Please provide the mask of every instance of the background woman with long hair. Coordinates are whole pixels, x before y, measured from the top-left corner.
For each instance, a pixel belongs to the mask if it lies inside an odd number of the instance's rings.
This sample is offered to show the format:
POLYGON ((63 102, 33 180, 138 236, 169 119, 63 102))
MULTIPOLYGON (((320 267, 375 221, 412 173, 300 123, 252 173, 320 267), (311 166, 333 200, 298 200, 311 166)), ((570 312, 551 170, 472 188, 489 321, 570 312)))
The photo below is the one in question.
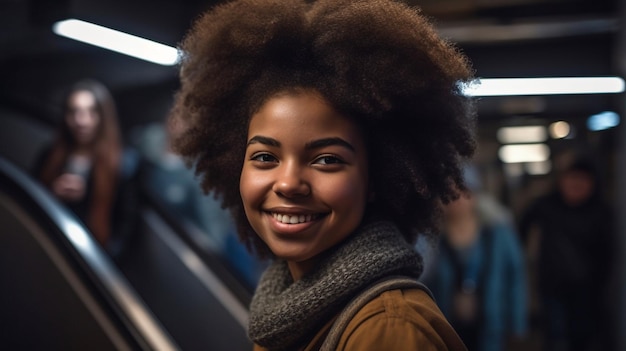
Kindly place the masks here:
POLYGON ((55 139, 49 147, 44 150, 36 164, 35 176, 47 187, 81 219, 101 245, 106 246, 111 234, 111 219, 118 181, 122 155, 122 143, 118 124, 116 107, 112 95, 104 85, 94 80, 83 80, 76 83, 69 89, 63 104, 63 117, 59 124, 55 139))

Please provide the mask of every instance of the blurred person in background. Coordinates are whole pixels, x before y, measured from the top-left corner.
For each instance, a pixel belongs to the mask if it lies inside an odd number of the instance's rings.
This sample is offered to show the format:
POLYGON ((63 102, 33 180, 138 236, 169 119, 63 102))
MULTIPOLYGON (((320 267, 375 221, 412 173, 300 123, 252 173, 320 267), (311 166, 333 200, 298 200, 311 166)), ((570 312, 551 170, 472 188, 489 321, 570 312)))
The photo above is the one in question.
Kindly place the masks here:
POLYGON ((190 222, 197 227, 202 228, 211 235, 211 246, 220 246, 226 233, 230 232, 233 225, 228 212, 222 209, 217 201, 206 201, 199 187, 198 181, 194 175, 193 169, 187 168, 181 157, 175 154, 171 150, 169 141, 174 130, 163 123, 153 123, 143 127, 136 136, 135 142, 146 162, 146 169, 144 186, 167 211, 190 222))
POLYGON ((598 170, 591 158, 586 156, 578 156, 557 175, 555 187, 551 193, 535 200, 525 211, 520 219, 520 233, 527 247, 529 258, 537 260, 538 293, 544 349, 552 351, 567 350, 613 349, 610 320, 605 303, 610 280, 614 248, 612 211, 602 198, 598 170))
POLYGON ((132 149, 124 148, 118 123, 115 102, 109 90, 101 83, 95 80, 85 79, 77 82, 71 86, 63 101, 62 116, 54 139, 51 145, 46 146, 35 162, 34 176, 83 221, 86 226, 100 245, 111 253, 120 253, 125 242, 135 229, 137 204, 138 198, 133 180, 137 179, 139 174, 137 158, 132 149))
POLYGON ((147 125, 136 131, 134 138, 135 144, 145 159, 145 167, 143 187, 164 209, 181 221, 197 242, 206 249, 216 252, 230 265, 234 268, 250 287, 255 287, 261 273, 266 264, 251 255, 237 238, 235 223, 229 211, 221 207, 220 199, 215 197, 213 193, 204 194, 194 173, 194 169, 187 166, 181 157, 173 152, 171 148, 170 140, 178 134, 182 127, 176 123, 154 123, 147 125), (195 231, 200 234, 194 236, 195 231))
POLYGON ((528 321, 528 298, 526 268, 523 251, 510 212, 490 195, 481 190, 475 169, 468 167, 465 173, 466 181, 470 190, 445 206, 442 224, 442 234, 434 254, 422 279, 431 289, 439 306, 464 341, 469 350, 482 351, 506 350, 507 346, 520 345, 527 335, 528 321))

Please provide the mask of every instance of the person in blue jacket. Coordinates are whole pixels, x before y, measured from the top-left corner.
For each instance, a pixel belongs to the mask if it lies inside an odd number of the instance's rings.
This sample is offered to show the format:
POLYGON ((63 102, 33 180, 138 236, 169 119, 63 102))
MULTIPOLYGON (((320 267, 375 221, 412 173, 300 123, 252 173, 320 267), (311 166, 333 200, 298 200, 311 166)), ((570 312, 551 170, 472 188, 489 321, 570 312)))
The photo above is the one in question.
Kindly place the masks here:
POLYGON ((522 247, 510 218, 500 206, 499 214, 494 213, 493 199, 481 194, 468 193, 447 205, 444 211, 442 229, 443 234, 429 268, 422 278, 432 290, 438 305, 466 344, 469 350, 484 351, 505 350, 509 342, 523 340, 527 332, 527 291, 526 268, 522 247), (485 209, 491 209, 488 213, 485 209))

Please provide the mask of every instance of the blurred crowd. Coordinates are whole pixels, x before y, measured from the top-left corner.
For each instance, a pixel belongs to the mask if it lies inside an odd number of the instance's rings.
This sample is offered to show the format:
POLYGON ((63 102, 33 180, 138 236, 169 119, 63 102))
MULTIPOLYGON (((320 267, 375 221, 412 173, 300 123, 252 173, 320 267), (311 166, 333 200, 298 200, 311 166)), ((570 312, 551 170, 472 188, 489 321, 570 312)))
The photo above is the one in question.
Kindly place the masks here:
POLYGON ((598 166, 592 158, 579 154, 555 172, 550 191, 533 199, 517 216, 482 186, 477 168, 471 165, 466 170, 467 192, 458 199, 446 205, 443 214, 440 240, 433 242, 419 241, 417 246, 425 255, 427 270, 422 278, 432 290, 440 307, 463 338, 470 350, 615 350, 614 316, 610 307, 614 260, 617 244, 613 227, 612 209, 603 198, 598 166))

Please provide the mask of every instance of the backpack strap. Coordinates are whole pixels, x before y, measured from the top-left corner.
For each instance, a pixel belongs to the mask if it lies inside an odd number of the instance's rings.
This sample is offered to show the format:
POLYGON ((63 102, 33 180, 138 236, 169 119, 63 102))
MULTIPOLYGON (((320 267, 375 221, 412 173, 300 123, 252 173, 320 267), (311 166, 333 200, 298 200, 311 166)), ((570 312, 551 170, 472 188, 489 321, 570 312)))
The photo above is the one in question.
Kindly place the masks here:
POLYGON ((340 338, 348 324, 361 309, 369 302, 384 292, 391 290, 402 289, 420 289, 424 291, 434 300, 433 294, 424 284, 413 278, 401 276, 391 276, 378 281, 371 285, 361 293, 351 300, 339 315, 331 327, 319 351, 334 351, 339 343, 340 338))

